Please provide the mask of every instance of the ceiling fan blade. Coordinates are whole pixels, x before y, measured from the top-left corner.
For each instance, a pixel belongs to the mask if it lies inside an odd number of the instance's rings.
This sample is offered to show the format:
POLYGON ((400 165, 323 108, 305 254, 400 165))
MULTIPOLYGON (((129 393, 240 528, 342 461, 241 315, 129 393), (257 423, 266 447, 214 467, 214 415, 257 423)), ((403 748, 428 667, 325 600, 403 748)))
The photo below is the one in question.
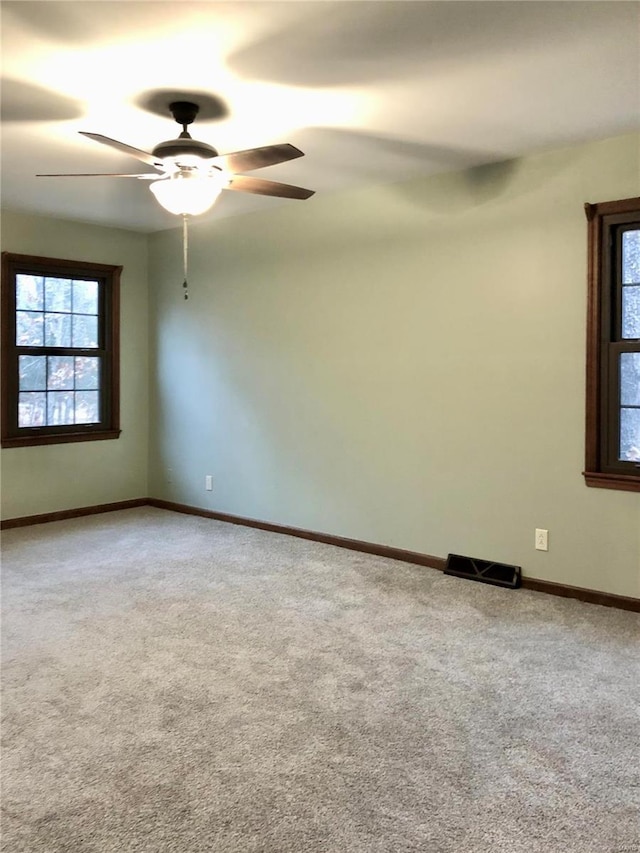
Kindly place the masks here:
POLYGON ((313 195, 315 191, 295 186, 248 176, 234 175, 226 189, 259 194, 270 196, 295 199, 306 199, 313 195))
POLYGON ((81 134, 98 142, 130 155, 143 162, 158 168, 162 168, 162 161, 152 155, 152 154, 100 134, 79 131, 81 134))
POLYGON ((153 180, 161 179, 165 176, 152 173, 133 174, 127 173, 55 173, 53 174, 37 174, 36 177, 107 177, 130 178, 153 180))
POLYGON ((235 173, 249 171, 284 162, 304 156, 303 152, 291 144, 279 144, 240 151, 218 156, 211 161, 214 165, 220 164, 227 172, 235 173))

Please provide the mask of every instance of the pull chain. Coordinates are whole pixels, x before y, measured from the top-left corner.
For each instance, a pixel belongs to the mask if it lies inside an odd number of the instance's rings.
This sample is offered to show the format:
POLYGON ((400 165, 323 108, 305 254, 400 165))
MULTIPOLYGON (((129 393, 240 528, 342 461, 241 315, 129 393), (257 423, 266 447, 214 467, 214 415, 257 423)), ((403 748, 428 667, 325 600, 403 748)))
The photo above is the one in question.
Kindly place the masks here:
POLYGON ((187 214, 183 214, 183 261, 184 279, 183 283, 184 299, 188 300, 188 245, 188 237, 187 214))

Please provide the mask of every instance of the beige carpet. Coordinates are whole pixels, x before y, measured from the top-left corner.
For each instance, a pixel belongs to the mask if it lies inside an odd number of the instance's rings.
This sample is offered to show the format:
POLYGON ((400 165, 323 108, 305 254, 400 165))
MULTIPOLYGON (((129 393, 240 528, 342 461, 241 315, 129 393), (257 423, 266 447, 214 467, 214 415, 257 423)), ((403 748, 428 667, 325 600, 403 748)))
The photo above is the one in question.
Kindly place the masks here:
POLYGON ((448 577, 431 570, 273 534, 147 508, 8 531, 3 535, 3 850, 7 853, 106 853, 117 852, 319 853, 638 853, 639 801, 640 622, 637 615, 524 591, 509 591, 448 577))

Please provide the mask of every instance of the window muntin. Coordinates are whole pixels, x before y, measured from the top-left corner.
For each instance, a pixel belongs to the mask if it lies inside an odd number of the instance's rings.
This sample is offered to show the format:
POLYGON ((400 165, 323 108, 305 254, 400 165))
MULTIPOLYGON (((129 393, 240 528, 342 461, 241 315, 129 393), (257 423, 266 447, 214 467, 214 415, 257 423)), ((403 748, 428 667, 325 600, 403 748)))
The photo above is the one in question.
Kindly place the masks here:
POLYGON ((640 491, 640 198, 585 206, 589 222, 589 303, 587 349, 587 414, 585 479, 588 485, 640 491))
POLYGON ((2 445, 6 446, 118 437, 118 304, 120 267, 17 255, 5 253, 3 257, 3 406, 2 445))

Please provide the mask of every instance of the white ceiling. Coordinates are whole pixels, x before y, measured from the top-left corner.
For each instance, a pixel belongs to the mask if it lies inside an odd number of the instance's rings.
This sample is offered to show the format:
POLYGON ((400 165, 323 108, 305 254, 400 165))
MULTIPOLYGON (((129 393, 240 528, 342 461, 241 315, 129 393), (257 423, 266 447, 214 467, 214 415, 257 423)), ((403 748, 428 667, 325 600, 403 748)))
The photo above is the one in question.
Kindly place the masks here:
MULTIPOLYGON (((79 129, 104 134, 145 150, 180 132, 167 110, 166 119, 157 112, 176 95, 201 101, 203 115, 191 129, 192 135, 215 146, 221 153, 279 142, 291 142, 305 151, 306 157, 258 172, 258 176, 309 187, 324 195, 348 186, 399 181, 418 175, 499 161, 534 151, 615 135, 640 128, 640 4, 636 2, 505 2, 429 2, 348 0, 335 2, 91 2, 87 0, 32 2, 2 2, 2 201, 4 207, 146 231, 174 227, 177 219, 161 209, 143 181, 96 178, 35 178, 37 172, 144 172, 139 162, 77 134, 79 129)), ((215 218, 286 204, 314 204, 225 191, 208 217, 215 218)))

